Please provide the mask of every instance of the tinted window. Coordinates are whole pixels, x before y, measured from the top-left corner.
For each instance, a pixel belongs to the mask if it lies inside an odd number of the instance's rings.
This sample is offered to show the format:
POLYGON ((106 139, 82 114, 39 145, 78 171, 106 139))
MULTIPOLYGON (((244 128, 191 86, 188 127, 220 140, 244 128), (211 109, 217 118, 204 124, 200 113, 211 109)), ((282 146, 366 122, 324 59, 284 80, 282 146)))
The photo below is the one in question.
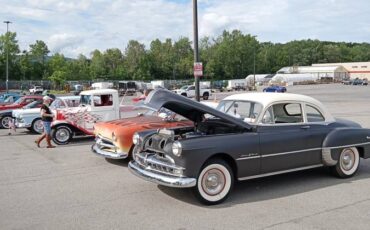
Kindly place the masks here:
POLYGON ((319 110, 311 106, 307 105, 306 104, 307 121, 310 122, 320 122, 325 121, 324 117, 323 116, 319 111, 319 110))

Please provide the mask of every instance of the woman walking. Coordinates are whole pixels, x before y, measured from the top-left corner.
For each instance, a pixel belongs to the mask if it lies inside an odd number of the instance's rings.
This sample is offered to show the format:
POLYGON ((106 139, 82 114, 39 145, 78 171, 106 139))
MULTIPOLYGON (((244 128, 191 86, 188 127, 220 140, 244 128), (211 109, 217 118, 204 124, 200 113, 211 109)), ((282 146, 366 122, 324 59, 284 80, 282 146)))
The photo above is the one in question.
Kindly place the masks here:
POLYGON ((44 132, 40 138, 35 141, 35 142, 39 148, 41 143, 43 139, 46 139, 47 143, 47 148, 54 148, 56 147, 51 144, 51 124, 53 120, 54 115, 51 111, 49 107, 50 104, 52 100, 52 98, 48 96, 44 96, 43 99, 44 102, 41 108, 41 116, 44 128, 44 132))

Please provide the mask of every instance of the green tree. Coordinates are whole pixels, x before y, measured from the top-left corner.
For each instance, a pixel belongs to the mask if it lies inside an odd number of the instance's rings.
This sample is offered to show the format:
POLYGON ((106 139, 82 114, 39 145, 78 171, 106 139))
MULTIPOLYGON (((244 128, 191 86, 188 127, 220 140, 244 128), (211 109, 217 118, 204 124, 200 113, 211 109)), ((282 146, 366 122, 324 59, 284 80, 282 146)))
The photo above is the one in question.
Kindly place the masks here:
POLYGON ((0 60, 1 68, 0 70, 2 74, 1 73, 1 78, 5 79, 6 73, 6 57, 8 52, 9 73, 9 78, 10 80, 19 79, 19 76, 14 76, 13 73, 16 73, 15 68, 17 65, 17 56, 20 52, 18 42, 16 39, 17 34, 14 32, 8 32, 3 35, 0 36, 0 60))
POLYGON ((130 40, 125 50, 125 55, 126 57, 124 62, 125 64, 125 68, 127 69, 128 77, 129 79, 136 80, 146 80, 151 78, 150 75, 150 70, 149 59, 147 53, 145 49, 145 45, 140 43, 139 42, 134 40, 130 40))
POLYGON ((107 71, 107 73, 110 79, 122 79, 126 77, 126 74, 124 70, 124 60, 122 52, 117 48, 111 48, 113 49, 108 49, 104 52, 103 57, 104 55, 104 63, 106 67, 107 71))
POLYGON ((24 80, 29 79, 29 76, 32 70, 32 65, 29 53, 25 50, 21 52, 23 53, 22 54, 19 58, 19 65, 21 73, 20 79, 24 80))
POLYGON ((103 54, 98 50, 94 50, 91 54, 92 58, 91 56, 90 72, 91 80, 102 78, 106 78, 104 77, 108 74, 107 73, 105 66, 103 54))
POLYGON ((50 52, 45 42, 40 40, 36 40, 35 44, 31 44, 30 47, 30 53, 33 59, 33 79, 36 79, 47 78, 46 73, 46 58, 47 56, 50 52))

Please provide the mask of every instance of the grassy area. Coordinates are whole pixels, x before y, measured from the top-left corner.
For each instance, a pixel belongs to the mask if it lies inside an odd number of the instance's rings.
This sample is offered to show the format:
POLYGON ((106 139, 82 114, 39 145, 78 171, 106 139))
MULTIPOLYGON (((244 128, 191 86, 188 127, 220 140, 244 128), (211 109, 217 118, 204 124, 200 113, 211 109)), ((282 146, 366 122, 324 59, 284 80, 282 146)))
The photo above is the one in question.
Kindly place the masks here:
POLYGON ((48 93, 56 95, 65 94, 66 94, 68 93, 64 90, 50 90, 48 93))

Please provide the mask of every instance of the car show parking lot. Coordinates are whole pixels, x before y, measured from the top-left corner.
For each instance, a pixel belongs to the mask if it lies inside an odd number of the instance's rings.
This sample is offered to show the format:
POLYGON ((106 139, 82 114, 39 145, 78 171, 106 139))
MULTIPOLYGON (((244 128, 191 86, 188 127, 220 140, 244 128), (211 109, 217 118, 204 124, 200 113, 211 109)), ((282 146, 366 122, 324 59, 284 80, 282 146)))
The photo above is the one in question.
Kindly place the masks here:
MULTIPOLYGON (((8 130, 1 129, 0 134, 0 229, 221 229, 368 229, 370 225, 370 159, 361 159, 359 171, 353 178, 339 179, 332 176, 326 168, 319 168, 246 181, 237 183, 231 195, 224 203, 213 206, 204 206, 194 198, 191 189, 175 189, 147 182, 136 177, 127 170, 128 160, 109 160, 96 156, 91 152, 92 138, 82 138, 74 140, 68 145, 58 146, 54 149, 37 148, 33 141, 38 137, 22 129, 8 136, 8 130)), ((366 86, 355 86, 336 84, 322 85, 292 86, 287 87, 287 92, 311 96, 322 102, 335 117, 348 119, 357 122, 366 128, 370 128, 370 88, 366 86)), ((214 93, 208 100, 219 100, 233 93, 214 93)), ((129 96, 125 101, 131 101, 129 96)))

